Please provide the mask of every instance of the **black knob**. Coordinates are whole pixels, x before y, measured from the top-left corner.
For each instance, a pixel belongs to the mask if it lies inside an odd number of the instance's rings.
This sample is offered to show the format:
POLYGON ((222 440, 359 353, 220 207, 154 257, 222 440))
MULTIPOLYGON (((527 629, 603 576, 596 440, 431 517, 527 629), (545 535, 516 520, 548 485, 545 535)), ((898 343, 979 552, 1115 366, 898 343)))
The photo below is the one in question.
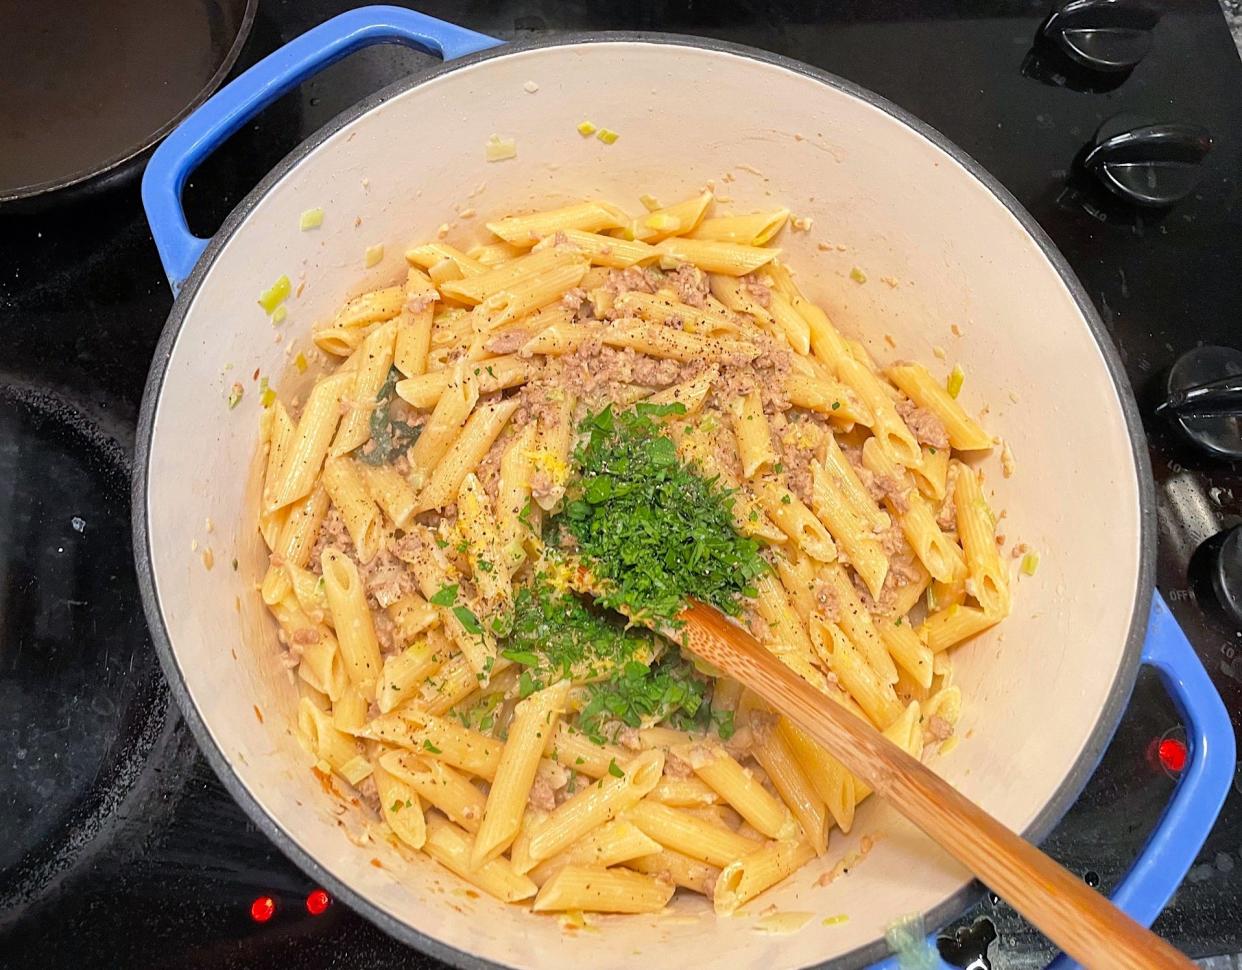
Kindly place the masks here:
POLYGON ((1242 628, 1242 525, 1238 525, 1216 535, 1204 542, 1191 559, 1191 579, 1196 599, 1205 611, 1232 627, 1242 628))
POLYGON ((1166 415, 1190 442, 1215 457, 1227 460, 1242 460, 1242 420, 1237 403, 1239 395, 1232 392, 1242 375, 1242 351, 1229 347, 1207 345, 1194 348, 1181 356, 1170 368, 1165 384, 1165 398, 1156 408, 1157 413, 1166 415))
POLYGON ((1129 0, 1072 0, 1051 13, 1041 26, 1039 35, 1050 42, 1075 63, 1090 70, 1108 73, 1129 71, 1142 60, 1152 45, 1152 32, 1161 17, 1157 10, 1142 3, 1129 0))
POLYGON ((1097 133, 1093 144, 1082 157, 1082 166, 1116 196, 1134 204, 1157 208, 1170 206, 1189 195, 1199 180, 1202 160, 1212 148, 1212 138, 1207 130, 1195 125, 1171 123, 1158 124, 1148 123, 1132 124, 1120 117, 1106 122, 1097 133))

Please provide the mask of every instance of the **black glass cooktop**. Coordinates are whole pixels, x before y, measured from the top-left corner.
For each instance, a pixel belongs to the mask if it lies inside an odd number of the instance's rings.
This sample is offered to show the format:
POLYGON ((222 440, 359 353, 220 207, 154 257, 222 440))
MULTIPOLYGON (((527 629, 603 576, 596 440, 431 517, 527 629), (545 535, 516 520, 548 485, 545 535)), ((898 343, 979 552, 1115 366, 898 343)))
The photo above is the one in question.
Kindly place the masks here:
MULTIPOLYGON (((135 420, 148 362, 172 300, 132 182, 46 200, 35 210, 0 215, 0 798, 0 966, 25 967, 263 968, 432 966, 436 962, 403 948, 336 903, 312 915, 306 899, 316 888, 249 823, 205 765, 169 699, 143 625, 129 548, 128 474, 135 420), (269 919, 255 920, 251 904, 266 897, 275 905, 269 919)), ((1216 0, 1165 2, 1159 22, 1116 48, 1078 50, 1079 61, 1105 56, 1135 65, 1101 75, 1052 45, 1031 49, 1049 2, 766 2, 738 0, 628 3, 448 0, 417 5, 427 12, 509 40, 587 29, 655 29, 721 38, 796 57, 870 87, 938 127, 994 173, 1029 209, 1069 257, 1116 341, 1144 408, 1159 496, 1160 585, 1238 723, 1242 722, 1242 628, 1212 605, 1210 539, 1242 523, 1242 468, 1177 434, 1152 411, 1169 368, 1184 352, 1203 344, 1242 347, 1242 66, 1216 0), (1131 186, 1185 197, 1163 211, 1136 208, 1075 167, 1102 124, 1119 116, 1105 137, 1156 124, 1172 125, 1167 158, 1139 139, 1138 163, 1162 162, 1146 172, 1108 146, 1094 160, 1105 176, 1139 175, 1131 186)), ((1115 882, 1143 843, 1175 783, 1154 742, 1179 735, 1178 717, 1153 675, 1143 672, 1117 735, 1091 784, 1045 844, 1055 857, 1105 890, 1115 882)), ((430 64, 422 54, 385 47, 352 56, 272 107, 194 174, 186 194, 193 227, 207 234, 264 173, 303 138, 362 96, 430 64)), ((1242 775, 1215 829, 1156 929, 1195 958, 1242 954, 1242 775)), ((943 952, 965 965, 982 952, 998 969, 1042 966, 1051 948, 1008 908, 986 896, 949 933, 943 952)), ((239 70, 347 5, 333 0, 264 0, 239 70)))

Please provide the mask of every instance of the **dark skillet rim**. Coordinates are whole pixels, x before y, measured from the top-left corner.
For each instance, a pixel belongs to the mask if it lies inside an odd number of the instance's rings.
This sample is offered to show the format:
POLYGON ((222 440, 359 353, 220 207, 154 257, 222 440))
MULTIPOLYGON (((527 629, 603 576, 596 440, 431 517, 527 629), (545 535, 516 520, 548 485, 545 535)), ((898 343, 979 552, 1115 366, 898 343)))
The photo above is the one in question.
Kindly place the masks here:
POLYGON ((0 205, 24 202, 45 194, 74 187, 111 173, 141 156, 160 141, 217 91, 237 62, 250 35, 257 15, 259 0, 246 0, 236 34, 218 67, 194 96, 169 119, 135 143, 101 163, 52 180, 0 190, 0 205))
MULTIPOLYGON (((1023 835, 1038 845, 1079 796, 1112 738, 1136 680, 1155 578, 1155 536, 1154 489, 1142 421, 1121 360, 1085 291, 1062 254, 1021 204, 991 175, 940 132, 875 93, 810 65, 770 52, 708 38, 649 32, 589 32, 562 35, 550 40, 509 43, 445 63, 402 80, 357 103, 304 141, 269 173, 228 216, 180 290, 153 357, 140 411, 134 463, 133 500, 134 553, 144 608, 158 654, 173 693, 204 754, 227 789, 261 831, 306 872, 348 906, 360 912, 392 937, 464 970, 505 967, 426 936, 359 895, 312 857, 264 810, 239 779, 190 698, 156 595, 147 518, 147 481, 154 416, 172 350, 205 273, 247 215, 269 190, 328 138, 393 97, 434 78, 491 59, 537 49, 599 43, 636 43, 683 46, 735 55, 785 69, 818 81, 886 112, 946 153, 993 194, 1034 240, 1073 297, 1096 342, 1112 380, 1127 425, 1138 483, 1140 514, 1139 573, 1126 647, 1109 695, 1074 766, 1023 835)), ((939 929, 961 914, 982 887, 973 881, 925 914, 926 926, 939 929)), ((882 938, 816 967, 858 967, 886 957, 891 952, 882 938)))

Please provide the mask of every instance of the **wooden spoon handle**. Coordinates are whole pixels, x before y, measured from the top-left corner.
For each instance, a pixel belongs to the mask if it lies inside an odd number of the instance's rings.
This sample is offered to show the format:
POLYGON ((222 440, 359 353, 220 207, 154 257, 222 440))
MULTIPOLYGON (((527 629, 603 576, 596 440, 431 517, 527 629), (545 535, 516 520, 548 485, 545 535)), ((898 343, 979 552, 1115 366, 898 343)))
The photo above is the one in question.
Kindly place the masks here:
POLYGON ((1074 959, 1092 968, 1193 968, 1193 964, 1172 946, 1137 923, 1034 846, 1013 833, 868 724, 803 680, 748 634, 711 607, 695 602, 684 612, 685 648, 746 686, 792 720, 913 823, 970 870, 1074 959))

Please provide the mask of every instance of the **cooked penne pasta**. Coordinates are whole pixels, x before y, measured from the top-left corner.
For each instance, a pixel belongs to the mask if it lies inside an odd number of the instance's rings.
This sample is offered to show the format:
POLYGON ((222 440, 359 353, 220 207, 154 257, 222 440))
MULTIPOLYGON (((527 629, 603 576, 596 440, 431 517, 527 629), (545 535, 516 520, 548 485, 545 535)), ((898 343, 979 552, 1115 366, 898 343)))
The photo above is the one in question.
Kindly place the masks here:
POLYGON ((535 899, 532 908, 535 912, 578 910, 617 913, 647 913, 661 911, 672 897, 675 888, 674 883, 623 869, 607 869, 602 867, 571 864, 560 869, 544 883, 535 899))
POLYGON ((470 865, 471 841, 468 835, 451 822, 439 816, 433 815, 427 819, 424 852, 470 884, 474 885, 503 902, 518 902, 533 897, 539 889, 526 877, 516 873, 506 859, 492 859, 480 867, 470 865))
POLYGON ((657 244, 655 248, 665 257, 670 257, 675 261, 691 263, 706 272, 735 276, 741 276, 755 271, 773 259, 780 251, 772 249, 711 240, 671 237, 657 244))
POLYGON ((518 406, 518 401, 510 399, 482 406, 476 409, 466 423, 461 433, 429 474, 418 499, 418 511, 439 509, 455 499, 459 488, 466 475, 478 465, 518 406))
POLYGON ((695 228, 686 234, 688 238, 727 242, 750 246, 764 246, 784 227, 789 215, 789 209, 780 208, 773 211, 711 218, 702 220, 695 228))
POLYGON ((849 832, 870 789, 787 718, 683 651, 674 624, 691 598, 719 607, 806 682, 915 756, 949 747, 965 701, 948 652, 990 629, 1010 611, 1011 588, 979 470, 961 461, 963 451, 983 461, 994 439, 921 364, 876 360, 857 336, 839 330, 771 244, 790 217, 785 208, 718 216, 705 188, 669 206, 646 195, 635 213, 595 199, 486 221, 491 238, 459 244, 453 236, 407 247, 403 276, 349 301, 311 334, 328 367, 261 404, 255 525, 270 555, 252 579, 282 654, 270 667, 295 671, 297 735, 327 786, 329 770, 360 796, 340 810, 367 812, 371 833, 405 856, 416 850, 496 899, 539 913, 659 913, 679 891, 704 895, 724 918, 817 857, 828 872, 831 826, 849 832))
POLYGON ((993 447, 993 440, 942 385, 933 379, 925 367, 916 363, 900 363, 887 368, 886 374, 915 404, 936 416, 944 426, 951 448, 959 450, 985 450, 993 447))

